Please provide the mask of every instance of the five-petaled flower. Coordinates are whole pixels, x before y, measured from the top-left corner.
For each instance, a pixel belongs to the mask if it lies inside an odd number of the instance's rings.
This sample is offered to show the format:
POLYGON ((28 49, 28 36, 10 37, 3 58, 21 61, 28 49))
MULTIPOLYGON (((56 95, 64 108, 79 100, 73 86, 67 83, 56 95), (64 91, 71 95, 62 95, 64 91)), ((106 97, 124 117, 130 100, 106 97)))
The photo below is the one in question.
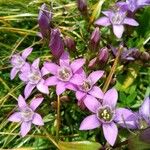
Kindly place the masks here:
POLYGON ((104 95, 103 99, 102 100, 102 104, 96 99, 95 98, 91 96, 91 99, 87 98, 85 98, 84 102, 86 106, 93 114, 85 118, 82 122, 80 126, 80 130, 88 130, 96 128, 102 126, 104 135, 109 144, 113 146, 116 140, 118 133, 118 129, 116 123, 121 124, 127 124, 132 125, 132 122, 128 121, 126 121, 127 118, 133 114, 130 110, 123 108, 116 108, 117 98, 118 100, 118 94, 115 88, 112 89, 108 90, 104 95))
POLYGON ((19 112, 16 112, 11 115, 8 119, 9 121, 14 122, 20 122, 21 124, 21 128, 20 132, 22 137, 23 137, 30 131, 31 127, 31 125, 32 123, 39 126, 43 126, 44 125, 41 115, 39 115, 39 114, 35 112, 36 108, 40 105, 43 100, 43 97, 39 97, 35 98, 32 99, 30 105, 29 105, 26 103, 24 98, 20 95, 18 98, 18 102, 19 112))
POLYGON ((43 93, 48 94, 49 94, 49 91, 48 86, 47 86, 43 83, 45 83, 45 79, 44 81, 43 76, 47 74, 48 73, 46 69, 43 66, 41 70, 39 69, 39 65, 40 59, 38 58, 32 63, 33 64, 29 66, 28 69, 19 74, 20 79, 26 83, 27 84, 24 91, 25 98, 28 98, 35 87, 37 87, 38 90, 43 93))
POLYGON ((103 13, 105 16, 106 17, 102 17, 98 19, 95 23, 97 25, 106 26, 110 26, 112 24, 114 34, 115 34, 117 38, 121 38, 124 31, 124 24, 130 25, 133 26, 137 26, 139 25, 138 22, 133 19, 126 16, 126 12, 121 10, 120 8, 119 10, 113 11, 111 10, 107 11, 103 11, 103 13))
POLYGON ((49 86, 53 86, 56 85, 56 91, 57 95, 59 95, 63 93, 66 89, 73 89, 74 91, 75 87, 74 88, 73 83, 76 78, 76 74, 80 74, 83 70, 82 69, 83 64, 84 66, 85 60, 83 59, 77 59, 72 62, 70 62, 69 58, 69 54, 66 52, 64 52, 61 56, 59 61, 59 65, 55 64, 56 63, 49 62, 45 63, 44 66, 53 76, 49 77, 46 81, 45 84, 49 86))
POLYGON ((31 53, 33 48, 29 47, 30 48, 27 48, 23 51, 21 55, 20 54, 16 54, 12 56, 11 61, 11 63, 13 67, 11 71, 10 76, 11 80, 14 79, 17 74, 18 73, 27 69, 28 69, 29 65, 26 61, 26 59, 30 54, 31 53))

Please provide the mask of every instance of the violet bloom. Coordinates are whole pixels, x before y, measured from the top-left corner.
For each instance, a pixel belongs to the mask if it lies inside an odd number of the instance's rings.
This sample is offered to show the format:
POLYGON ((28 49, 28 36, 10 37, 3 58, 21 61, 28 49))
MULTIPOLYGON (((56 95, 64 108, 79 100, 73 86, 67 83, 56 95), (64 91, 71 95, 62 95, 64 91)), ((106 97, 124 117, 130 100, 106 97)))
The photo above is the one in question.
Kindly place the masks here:
POLYGON ((96 71, 92 72, 87 78, 86 75, 83 71, 83 73, 79 75, 75 75, 74 81, 71 82, 74 83, 77 87, 75 91, 76 91, 76 97, 79 101, 83 100, 84 102, 85 97, 88 99, 92 98, 90 97, 93 96, 97 98, 102 99, 103 97, 103 93, 101 89, 97 86, 95 85, 98 80, 103 76, 104 72, 105 71, 96 71), (90 94, 91 96, 89 96, 90 94))
POLYGON ((32 52, 33 48, 29 48, 31 47, 27 48, 23 51, 21 55, 20 54, 16 54, 12 56, 11 63, 13 67, 11 71, 10 76, 11 80, 14 79, 18 72, 23 71, 21 70, 26 70, 29 66, 29 65, 26 61, 26 59, 30 54, 32 52))
MULTIPOLYGON (((84 102, 86 106, 93 114, 85 118, 82 122, 80 126, 80 130, 88 130, 96 128, 102 126, 103 130, 104 136, 108 143, 113 146, 116 140, 118 133, 118 129, 116 123, 122 124, 132 113, 130 110, 123 108, 116 108, 117 98, 118 100, 118 94, 115 88, 108 90, 104 95, 103 99, 102 104, 96 99, 95 98, 91 96, 91 99, 87 98, 85 98, 84 102)), ((126 122, 126 124, 130 124, 130 122, 126 122)))
POLYGON ((11 115, 8 119, 9 121, 14 122, 20 122, 21 124, 21 128, 20 132, 22 137, 23 137, 30 131, 31 127, 31 125, 32 123, 39 126, 43 126, 44 125, 41 115, 40 115, 37 113, 35 111, 39 105, 40 105, 43 100, 43 98, 41 97, 36 98, 32 99, 31 103, 29 104, 31 105, 26 104, 25 99, 20 95, 18 98, 18 102, 19 112, 16 112, 11 115))
POLYGON ((60 58, 59 63, 59 65, 55 64, 56 63, 49 62, 45 63, 44 67, 54 76, 49 77, 46 81, 46 85, 51 86, 55 86, 56 84, 56 91, 57 95, 59 95, 63 93, 66 89, 74 89, 74 87, 72 83, 75 79, 75 75, 81 72, 83 70, 81 69, 85 62, 85 60, 83 59, 77 59, 72 62, 70 62, 69 58, 69 54, 66 52, 64 52, 60 58))
POLYGON ((21 72, 23 73, 19 74, 20 79, 26 83, 27 84, 24 91, 25 98, 28 98, 31 93, 36 86, 38 90, 43 93, 48 94, 49 94, 49 90, 47 85, 46 87, 45 83, 44 85, 45 81, 43 78, 44 75, 47 74, 47 70, 43 67, 40 71, 39 66, 40 59, 39 58, 35 60, 34 61, 30 67, 28 68, 29 69, 21 72))
POLYGON ((143 7, 147 5, 150 5, 150 0, 126 0, 126 2, 118 2, 117 5, 118 6, 123 10, 125 11, 130 10, 128 11, 134 12, 138 9, 143 7))
POLYGON ((126 16, 126 12, 119 10, 115 11, 111 11, 111 10, 109 11, 105 11, 102 13, 106 16, 104 17, 102 17, 98 19, 95 23, 96 25, 107 26, 108 26, 112 25, 114 34, 115 34, 117 38, 121 38, 124 31, 124 24, 130 25, 133 26, 137 26, 139 25, 138 22, 133 19, 126 16))

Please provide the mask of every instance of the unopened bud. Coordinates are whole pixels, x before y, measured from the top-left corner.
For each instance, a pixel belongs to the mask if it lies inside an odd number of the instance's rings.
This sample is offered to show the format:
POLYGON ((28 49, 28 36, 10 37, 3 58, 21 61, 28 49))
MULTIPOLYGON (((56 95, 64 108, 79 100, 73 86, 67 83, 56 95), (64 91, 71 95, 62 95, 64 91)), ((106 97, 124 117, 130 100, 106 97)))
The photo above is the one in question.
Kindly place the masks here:
POLYGON ((140 57, 141 53, 138 49, 134 49, 136 50, 133 50, 131 55, 132 55, 133 58, 138 59, 140 57))
POLYGON ((87 1, 85 0, 77 0, 77 3, 78 9, 81 13, 83 16, 87 16, 87 1))
POLYGON ((60 99, 61 102, 68 102, 70 100, 68 96, 61 96, 60 99))
POLYGON ((142 60, 146 61, 150 60, 150 54, 147 52, 143 52, 140 57, 142 60))
POLYGON ((97 64, 97 57, 96 57, 91 60, 90 61, 88 65, 88 66, 90 69, 94 69, 97 64))
POLYGON ((99 50, 98 58, 99 62, 104 63, 106 63, 108 59, 109 56, 109 52, 107 47, 105 47, 99 50))
POLYGON ((96 50, 98 48, 100 39, 100 32, 98 27, 96 27, 94 31, 92 33, 90 40, 90 45, 92 50, 96 50))
POLYGON ((68 49, 70 51, 72 51, 76 49, 76 45, 74 40, 73 39, 69 37, 65 37, 64 41, 65 45, 68 49))

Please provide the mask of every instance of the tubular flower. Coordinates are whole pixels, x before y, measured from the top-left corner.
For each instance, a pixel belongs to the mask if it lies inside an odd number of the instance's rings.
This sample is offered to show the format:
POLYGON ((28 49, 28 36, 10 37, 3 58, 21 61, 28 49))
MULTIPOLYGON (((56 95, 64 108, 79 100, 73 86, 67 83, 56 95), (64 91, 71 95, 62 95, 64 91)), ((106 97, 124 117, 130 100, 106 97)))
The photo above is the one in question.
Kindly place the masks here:
POLYGON ((76 78, 75 79, 76 74, 80 74, 82 71, 82 69, 81 69, 85 62, 85 60, 83 59, 77 59, 70 63, 69 56, 70 55, 66 52, 64 52, 61 56, 59 61, 59 65, 55 64, 56 63, 49 62, 45 63, 44 67, 54 76, 49 77, 46 81, 45 84, 49 86, 55 86, 56 84, 56 91, 57 95, 59 95, 63 93, 66 89, 73 89, 74 91, 75 87, 74 88, 73 83, 76 78))
POLYGON ((27 48, 23 51, 21 55, 20 54, 16 54, 12 56, 11 63, 13 67, 11 71, 10 76, 11 80, 14 79, 18 72, 19 73, 21 71, 28 69, 29 65, 26 61, 26 59, 30 54, 32 52, 33 48, 29 48, 31 47, 27 48))
POLYGON ((127 122, 126 120, 130 115, 131 117, 132 113, 130 110, 123 108, 116 108, 117 98, 118 100, 118 94, 115 88, 112 89, 108 90, 104 95, 103 99, 102 104, 96 99, 95 98, 91 96, 91 98, 85 98, 84 102, 86 106, 93 114, 89 116, 86 117, 82 122, 80 126, 80 130, 88 130, 96 128, 102 126, 103 130, 104 136, 108 143, 113 146, 116 140, 118 133, 118 129, 116 123, 121 124, 125 123, 124 122, 129 125, 133 122, 127 122))
POLYGON ((98 19, 95 23, 96 25, 107 26, 108 26, 112 25, 114 34, 115 34, 117 38, 121 38, 124 31, 124 24, 130 25, 133 26, 137 26, 139 25, 138 22, 133 19, 126 16, 126 12, 119 10, 115 11, 111 11, 111 10, 109 11, 105 11, 102 13, 106 16, 104 17, 102 17, 98 19))
POLYGON ((36 98, 32 99, 30 105, 26 104, 25 99, 20 95, 18 98, 18 102, 19 112, 16 112, 11 115, 8 119, 9 121, 14 122, 20 122, 21 124, 21 128, 20 132, 22 137, 23 137, 30 131, 31 127, 31 125, 32 123, 39 126, 43 126, 44 125, 41 115, 35 112, 35 111, 39 105, 40 105, 43 100, 43 98, 41 97, 36 98))

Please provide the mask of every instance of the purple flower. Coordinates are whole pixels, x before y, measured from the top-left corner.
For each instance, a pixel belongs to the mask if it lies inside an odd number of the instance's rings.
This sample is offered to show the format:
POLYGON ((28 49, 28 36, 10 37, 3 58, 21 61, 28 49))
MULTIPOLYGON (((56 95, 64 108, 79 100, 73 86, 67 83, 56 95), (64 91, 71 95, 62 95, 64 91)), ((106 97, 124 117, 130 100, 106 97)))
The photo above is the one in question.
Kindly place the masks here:
POLYGON ((116 106, 117 101, 118 97, 118 94, 115 88, 108 90, 104 95, 103 99, 102 104, 96 99, 95 98, 91 96, 91 98, 85 98, 84 102, 86 106, 93 114, 85 118, 82 122, 80 126, 80 130, 88 130, 96 128, 102 126, 105 138, 109 144, 113 146, 116 140, 118 133, 118 129, 116 123, 121 124, 122 124, 125 122, 126 124, 130 124, 132 122, 126 122, 126 119, 133 113, 129 110, 124 108, 115 108, 116 106))
POLYGON ((51 29, 51 36, 49 37, 51 37, 49 45, 49 47, 51 50, 52 55, 56 58, 58 59, 62 54, 64 51, 64 44, 62 39, 60 35, 60 31, 57 29, 51 29))
POLYGON ((66 36, 64 40, 65 45, 70 52, 76 50, 76 46, 75 41, 71 38, 66 36))
POLYGON ((125 11, 130 10, 128 11, 134 12, 138 9, 147 5, 150 5, 150 1, 148 0, 126 0, 126 2, 118 2, 117 5, 118 6, 123 10, 125 11))
POLYGON ((47 4, 43 4, 40 9, 39 13, 38 20, 40 31, 42 35, 43 39, 45 36, 45 38, 49 38, 50 34, 50 22, 52 19, 52 13, 50 12, 49 11, 46 5, 47 4))
POLYGON ((76 91, 76 97, 79 101, 83 100, 83 102, 86 96, 86 99, 90 99, 92 95, 93 96, 97 98, 102 99, 103 97, 103 93, 101 89, 97 86, 95 85, 98 80, 103 76, 104 72, 105 71, 96 71, 92 72, 87 78, 86 75, 83 71, 83 73, 79 75, 75 75, 74 80, 71 82, 77 86, 77 87, 75 91, 76 91))
POLYGON ((18 102, 19 112, 16 112, 11 115, 8 119, 9 121, 14 122, 20 122, 21 124, 21 130, 20 132, 22 137, 23 137, 29 132, 31 128, 31 124, 33 123, 33 124, 41 126, 44 125, 43 121, 41 117, 41 115, 39 115, 39 114, 35 112, 36 108, 40 105, 43 100, 43 98, 42 97, 34 98, 32 100, 30 104, 31 105, 26 104, 25 99, 20 95, 18 98, 18 102))
POLYGON ((20 54, 16 54, 12 56, 11 63, 13 67, 11 71, 10 76, 11 80, 14 79, 18 72, 23 71, 21 70, 26 70, 27 69, 29 65, 26 61, 26 59, 30 53, 31 53, 33 48, 29 48, 31 47, 27 48, 23 51, 21 55, 20 54))
POLYGON ((35 87, 37 87, 38 90, 43 93, 48 94, 49 92, 48 86, 47 86, 43 83, 45 83, 45 79, 44 81, 43 76, 47 74, 48 73, 46 69, 43 67, 40 71, 39 66, 40 59, 38 58, 32 63, 33 64, 29 66, 28 70, 22 71, 21 75, 20 73, 19 75, 20 79, 26 83, 27 84, 24 91, 25 98, 27 99, 35 87))
POLYGON ((95 23, 97 25, 106 26, 110 26, 112 24, 114 34, 115 34, 117 38, 121 38, 124 31, 124 24, 130 25, 133 26, 137 26, 139 25, 138 22, 133 19, 126 16, 126 12, 119 10, 115 11, 111 11, 111 10, 109 11, 105 11, 102 13, 106 16, 104 17, 102 17, 98 19, 95 23))
POLYGON ((99 50, 98 57, 99 62, 103 64, 104 64, 108 61, 109 55, 109 51, 107 47, 103 47, 103 48, 99 50))
POLYGON ((59 95, 63 93, 66 89, 75 89, 72 83, 76 78, 75 79, 76 74, 78 74, 82 72, 82 69, 81 69, 85 62, 85 60, 83 59, 77 59, 70 63, 69 56, 70 55, 66 52, 64 52, 60 58, 59 63, 59 65, 55 64, 56 63, 49 62, 45 63, 44 67, 54 76, 49 77, 46 81, 46 85, 51 86, 57 85, 56 86, 56 91, 57 95, 59 95))

